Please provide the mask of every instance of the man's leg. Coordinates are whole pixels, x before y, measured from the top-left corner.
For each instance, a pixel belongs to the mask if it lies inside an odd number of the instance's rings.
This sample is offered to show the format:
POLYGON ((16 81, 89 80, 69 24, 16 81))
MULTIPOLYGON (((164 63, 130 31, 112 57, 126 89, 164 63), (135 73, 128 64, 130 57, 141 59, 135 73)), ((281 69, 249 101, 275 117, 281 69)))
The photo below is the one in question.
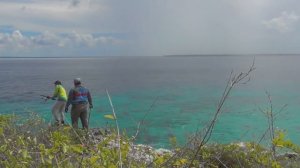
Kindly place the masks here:
POLYGON ((71 113, 71 117, 72 123, 73 128, 78 128, 78 119, 80 115, 80 108, 79 110, 77 106, 79 105, 72 105, 71 113))
POLYGON ((80 117, 82 125, 82 126, 84 129, 88 129, 88 120, 87 115, 88 117, 87 107, 89 107, 85 104, 82 104, 81 107, 81 112, 80 117))
POLYGON ((62 124, 66 123, 63 121, 65 121, 64 108, 65 110, 66 102, 64 101, 60 101, 60 106, 59 110, 60 118, 60 123, 62 124))
POLYGON ((55 124, 59 124, 60 120, 60 116, 59 112, 60 108, 59 103, 60 102, 56 101, 52 108, 52 115, 55 121, 54 122, 55 124))

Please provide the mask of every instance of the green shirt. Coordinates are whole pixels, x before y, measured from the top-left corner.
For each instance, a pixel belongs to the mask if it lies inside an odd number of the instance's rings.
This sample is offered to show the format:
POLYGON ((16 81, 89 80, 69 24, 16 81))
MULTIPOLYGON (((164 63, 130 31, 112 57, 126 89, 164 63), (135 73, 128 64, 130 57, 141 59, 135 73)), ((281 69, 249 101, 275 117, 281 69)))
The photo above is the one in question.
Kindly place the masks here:
POLYGON ((53 97, 57 97, 58 99, 56 100, 61 101, 67 101, 67 95, 65 90, 63 86, 61 85, 56 85, 55 88, 53 95, 53 97))

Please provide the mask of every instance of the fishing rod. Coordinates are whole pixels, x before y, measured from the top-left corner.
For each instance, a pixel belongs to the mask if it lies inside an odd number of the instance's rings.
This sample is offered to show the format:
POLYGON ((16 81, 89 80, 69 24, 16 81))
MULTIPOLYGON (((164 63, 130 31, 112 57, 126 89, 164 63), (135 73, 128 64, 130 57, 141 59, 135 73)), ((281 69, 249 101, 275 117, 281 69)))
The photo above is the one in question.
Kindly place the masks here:
POLYGON ((41 100, 42 99, 46 102, 48 99, 55 100, 57 99, 49 96, 43 95, 39 95, 41 96, 41 100))
POLYGON ((39 95, 42 97, 40 98, 44 100, 45 103, 48 99, 48 96, 44 95, 39 95))
POLYGON ((43 95, 39 95, 43 98, 55 100, 57 99, 54 97, 43 95))

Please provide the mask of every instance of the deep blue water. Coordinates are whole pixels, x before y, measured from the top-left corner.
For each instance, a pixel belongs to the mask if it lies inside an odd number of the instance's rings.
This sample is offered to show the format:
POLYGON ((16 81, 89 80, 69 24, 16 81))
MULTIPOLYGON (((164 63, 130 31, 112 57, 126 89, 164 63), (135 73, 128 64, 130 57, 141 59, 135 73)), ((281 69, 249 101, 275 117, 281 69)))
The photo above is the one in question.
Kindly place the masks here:
MULTIPOLYGON (((0 113, 14 113, 26 116, 31 112, 39 113, 47 122, 51 118, 50 112, 53 101, 44 102, 39 98, 41 94, 51 95, 53 91, 53 82, 60 79, 68 91, 72 86, 73 78, 80 77, 86 87, 90 89, 94 100, 95 107, 91 114, 91 127, 103 127, 115 124, 102 116, 112 113, 104 89, 109 90, 122 129, 133 135, 136 129, 137 123, 143 119, 146 113, 145 121, 141 128, 141 133, 138 141, 162 147, 167 146, 170 137, 175 136, 180 142, 184 142, 189 135, 198 129, 204 128, 205 124, 210 121, 225 87, 231 71, 237 73, 248 70, 254 58, 256 70, 251 74, 251 80, 246 84, 242 84, 233 90, 217 123, 211 141, 226 143, 240 141, 257 141, 267 128, 267 119, 259 109, 268 109, 268 100, 265 92, 268 91, 271 95, 275 113, 285 104, 289 106, 279 114, 275 124, 278 129, 287 130, 288 138, 299 144, 300 132, 300 81, 299 77, 300 71, 300 56, 283 55, 271 56, 248 56, 213 56, 191 57, 118 57, 84 58, 0 58, 0 77, 1 81, 0 90, 0 113), (147 113, 153 103, 153 108, 147 113)), ((70 117, 68 113, 68 121, 70 117)))

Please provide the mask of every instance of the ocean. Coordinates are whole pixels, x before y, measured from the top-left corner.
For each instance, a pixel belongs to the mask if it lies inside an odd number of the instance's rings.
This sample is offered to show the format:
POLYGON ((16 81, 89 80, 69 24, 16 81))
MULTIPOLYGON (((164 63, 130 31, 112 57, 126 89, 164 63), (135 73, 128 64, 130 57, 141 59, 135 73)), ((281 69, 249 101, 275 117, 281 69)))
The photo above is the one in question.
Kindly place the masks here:
MULTIPOLYGON (((39 95, 51 95, 54 89, 53 81, 60 79, 67 90, 73 87, 73 78, 80 77, 84 86, 90 90, 94 100, 94 108, 91 112, 91 127, 101 127, 114 126, 114 121, 104 118, 104 115, 112 113, 105 90, 109 90, 121 130, 131 136, 135 134, 139 122, 143 121, 138 138, 138 143, 146 143, 158 147, 168 147, 170 138, 174 136, 181 145, 196 131, 204 129, 212 118, 214 114, 231 72, 236 74, 247 71, 254 61, 255 70, 250 75, 250 79, 247 83, 243 83, 234 88, 226 102, 211 137, 211 142, 226 143, 245 141, 258 141, 268 127, 268 121, 266 115, 261 111, 268 111, 269 107, 267 92, 271 95, 274 114, 278 113, 284 105, 288 105, 277 116, 275 120, 275 128, 286 131, 287 138, 300 145, 300 77, 300 55, 220 55, 216 56, 209 55, 205 56, 173 56, 151 57, 110 57, 88 58, 0 58, 0 82, 0 114, 16 114, 29 117, 31 112, 38 113, 47 122, 51 121, 51 108, 54 102, 50 101, 44 102, 39 95)), ((69 112, 66 116, 69 123, 71 121, 69 112)))

